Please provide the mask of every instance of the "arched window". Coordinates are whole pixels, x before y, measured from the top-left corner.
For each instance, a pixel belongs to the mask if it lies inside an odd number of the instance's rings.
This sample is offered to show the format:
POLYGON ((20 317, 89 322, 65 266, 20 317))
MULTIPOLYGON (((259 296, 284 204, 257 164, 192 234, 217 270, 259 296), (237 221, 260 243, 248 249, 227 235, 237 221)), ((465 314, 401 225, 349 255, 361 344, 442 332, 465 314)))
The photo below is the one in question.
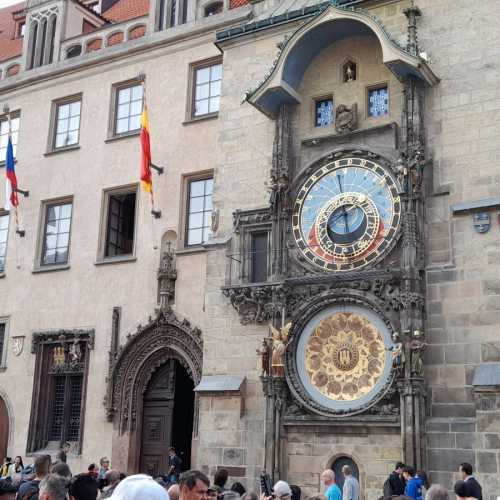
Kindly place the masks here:
POLYGON ((213 2, 206 6, 204 10, 204 17, 207 17, 221 13, 222 13, 223 9, 223 2, 213 2))

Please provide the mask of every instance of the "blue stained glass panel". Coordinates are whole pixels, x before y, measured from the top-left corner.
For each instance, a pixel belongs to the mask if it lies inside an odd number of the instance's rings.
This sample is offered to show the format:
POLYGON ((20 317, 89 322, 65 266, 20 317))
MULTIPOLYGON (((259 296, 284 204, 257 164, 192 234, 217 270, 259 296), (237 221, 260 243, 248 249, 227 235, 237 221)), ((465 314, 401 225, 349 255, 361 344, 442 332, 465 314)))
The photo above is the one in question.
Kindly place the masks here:
POLYGON ((377 117, 389 114, 388 88, 386 87, 376 89, 369 90, 369 116, 373 117, 377 117))
POLYGON ((323 100, 316 101, 316 112, 315 127, 325 127, 330 126, 333 122, 333 99, 325 99, 323 100))

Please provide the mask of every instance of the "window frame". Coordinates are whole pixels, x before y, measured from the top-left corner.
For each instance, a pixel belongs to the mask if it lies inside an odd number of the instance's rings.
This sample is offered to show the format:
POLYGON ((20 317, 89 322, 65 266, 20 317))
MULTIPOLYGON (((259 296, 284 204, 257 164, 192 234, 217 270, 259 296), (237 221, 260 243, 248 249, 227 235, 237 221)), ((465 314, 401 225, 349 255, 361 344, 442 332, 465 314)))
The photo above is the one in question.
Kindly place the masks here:
POLYGON ((51 110, 51 117, 47 149, 47 153, 61 152, 80 148, 83 104, 83 93, 73 94, 73 95, 53 100, 51 110), (58 118, 60 106, 71 104, 80 101, 79 127, 78 128, 78 139, 77 143, 65 146, 56 147, 58 118))
MULTIPOLYGON (((5 276, 6 264, 8 245, 9 238, 10 224, 10 212, 0 208, 0 217, 6 216, 8 218, 7 229, 7 235, 5 245, 6 245, 4 259, 4 266, 2 270, 0 267, 0 278, 4 276, 5 276)), ((0 321, 1 323, 1 319, 0 317, 0 321)), ((0 366, 1 368, 1 364, 0 362, 0 366)))
POLYGON ((244 239, 243 243, 246 250, 246 254, 244 261, 243 280, 248 283, 253 284, 263 283, 267 282, 271 274, 271 264, 272 266, 271 251, 272 225, 273 224, 268 223, 264 224, 252 225, 244 228, 244 239), (253 280, 254 268, 253 241, 256 234, 267 234, 266 257, 266 280, 263 282, 255 281, 253 280))
POLYGON ((33 272, 42 272, 69 269, 71 261, 71 247, 74 211, 74 198, 72 195, 46 200, 42 200, 40 210, 40 215, 36 253, 36 259, 33 272), (70 227, 68 239, 68 246, 67 261, 64 263, 43 264, 42 261, 45 249, 45 234, 47 219, 48 208, 51 206, 56 206, 66 204, 71 203, 71 212, 70 227))
POLYGON ((312 127, 315 131, 322 130, 328 130, 335 127, 335 97, 333 93, 324 94, 317 96, 313 97, 312 110, 312 127), (328 99, 332 101, 332 119, 331 123, 327 126, 320 126, 316 125, 316 118, 317 103, 323 101, 328 100, 328 99))
POLYGON ((198 250, 203 249, 204 243, 200 244, 188 245, 188 230, 189 214, 190 192, 190 183, 196 181, 214 179, 214 171, 210 169, 210 170, 201 171, 196 173, 184 174, 182 182, 180 227, 179 228, 178 234, 181 235, 179 248, 186 250, 198 250))
POLYGON ((390 100, 391 96, 390 91, 390 86, 388 81, 380 82, 366 87, 365 96, 365 105, 366 107, 365 118, 371 120, 376 120, 383 119, 387 117, 390 117, 391 113, 391 105, 390 100), (388 105, 388 110, 387 114, 379 116, 374 116, 370 115, 370 92, 382 89, 387 87, 388 105))
POLYGON ((0 316, 0 324, 4 325, 5 330, 4 331, 3 345, 2 350, 0 353, 0 370, 4 371, 7 367, 7 357, 9 341, 9 316, 0 316))
POLYGON ((215 112, 211 112, 200 115, 195 115, 196 104, 195 106, 196 98, 196 79, 197 71, 203 69, 212 67, 220 64, 222 73, 221 80, 221 92, 219 99, 222 95, 223 67, 223 56, 214 56, 214 57, 189 64, 189 69, 188 98, 186 116, 186 122, 194 122, 209 119, 213 119, 218 117, 220 109, 220 100, 219 103, 219 110, 215 112))
MULTIPOLYGON (((111 88, 110 113, 109 112, 108 135, 108 140, 117 139, 127 137, 136 136, 140 134, 140 127, 131 131, 130 130, 125 132, 117 133, 117 120, 119 92, 122 90, 142 85, 142 80, 139 78, 134 78, 129 80, 124 81, 113 84, 111 88)), ((143 93, 141 115, 144 108, 144 95, 143 93)))
POLYGON ((135 183, 127 185, 103 189, 102 195, 99 238, 96 264, 101 264, 131 261, 136 260, 137 239, 137 235, 139 204, 139 183, 135 183), (134 231, 132 249, 132 253, 123 255, 105 256, 108 228, 109 201, 111 196, 131 193, 135 191, 134 226, 134 231))
MULTIPOLYGON (((10 120, 18 118, 19 120, 19 126, 17 132, 18 135, 16 144, 15 145, 15 149, 14 160, 17 164, 17 147, 19 142, 20 124, 21 113, 20 109, 8 113, 0 114, 0 124, 8 119, 10 113, 10 120)), ((5 154, 0 154, 0 167, 4 167, 6 163, 5 158, 5 154)))

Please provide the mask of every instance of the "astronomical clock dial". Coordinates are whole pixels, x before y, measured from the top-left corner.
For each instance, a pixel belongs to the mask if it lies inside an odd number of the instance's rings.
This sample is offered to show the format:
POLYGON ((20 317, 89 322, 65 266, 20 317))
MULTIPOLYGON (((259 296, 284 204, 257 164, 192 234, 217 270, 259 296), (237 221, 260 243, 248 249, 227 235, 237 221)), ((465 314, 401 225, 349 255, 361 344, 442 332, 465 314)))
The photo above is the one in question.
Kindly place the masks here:
POLYGON ((301 252, 309 262, 326 271, 347 271, 361 268, 378 259, 395 239, 400 223, 401 205, 396 182, 390 173, 375 162, 361 158, 352 157, 338 160, 325 165, 308 178, 299 190, 294 207, 292 220, 294 238, 301 252))
POLYGON ((387 385, 391 378, 393 344, 390 331, 384 321, 368 308, 352 305, 335 305, 314 316, 308 323, 301 334, 298 342, 296 359, 299 379, 308 396, 322 407, 334 412, 352 412, 369 404, 387 385))

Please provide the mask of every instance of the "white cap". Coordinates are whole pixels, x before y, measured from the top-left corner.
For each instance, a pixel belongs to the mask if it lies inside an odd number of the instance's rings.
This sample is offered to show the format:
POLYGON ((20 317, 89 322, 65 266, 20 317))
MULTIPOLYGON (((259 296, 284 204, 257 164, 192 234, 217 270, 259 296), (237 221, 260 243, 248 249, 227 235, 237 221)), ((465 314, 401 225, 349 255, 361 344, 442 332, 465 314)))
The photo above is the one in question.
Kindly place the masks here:
POLYGON ((117 485, 110 499, 123 500, 170 500, 167 491, 161 486, 150 476, 143 474, 138 474, 136 475, 128 476, 117 485))
POLYGON ((287 482, 280 480, 274 485, 273 489, 273 493, 279 498, 292 495, 292 492, 287 482))

